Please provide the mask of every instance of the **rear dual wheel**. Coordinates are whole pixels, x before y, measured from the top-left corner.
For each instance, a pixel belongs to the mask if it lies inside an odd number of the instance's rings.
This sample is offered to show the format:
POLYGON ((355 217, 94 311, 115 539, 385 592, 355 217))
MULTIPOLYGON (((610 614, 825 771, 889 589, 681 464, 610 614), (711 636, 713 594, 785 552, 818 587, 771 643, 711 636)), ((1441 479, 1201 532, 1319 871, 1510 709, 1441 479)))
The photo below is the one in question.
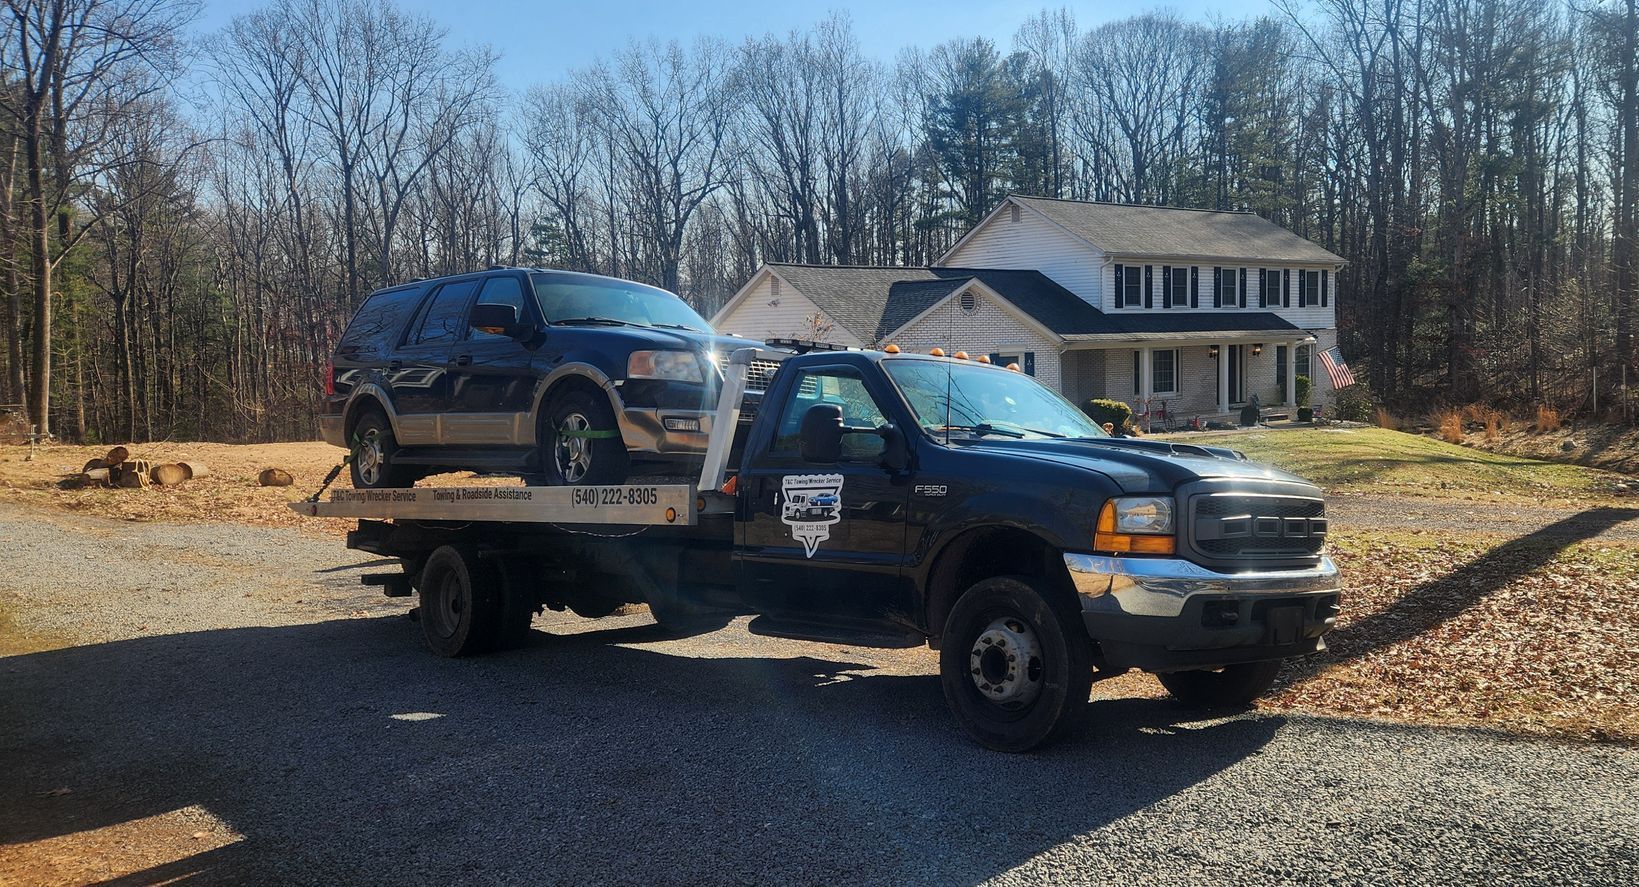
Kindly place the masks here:
POLYGON ((1072 607, 1052 601, 1037 587, 1038 580, 1024 577, 996 577, 979 582, 960 597, 949 614, 940 644, 941 681, 947 701, 964 730, 978 743, 1001 752, 1024 752, 1053 740, 1086 708, 1092 681, 1091 647, 1072 607))
POLYGON ((434 551, 420 571, 418 581, 420 595, 418 616, 426 645, 438 656, 457 658, 518 646, 526 639, 535 608, 522 571, 501 566, 480 557, 478 550, 471 546, 444 545, 434 551))

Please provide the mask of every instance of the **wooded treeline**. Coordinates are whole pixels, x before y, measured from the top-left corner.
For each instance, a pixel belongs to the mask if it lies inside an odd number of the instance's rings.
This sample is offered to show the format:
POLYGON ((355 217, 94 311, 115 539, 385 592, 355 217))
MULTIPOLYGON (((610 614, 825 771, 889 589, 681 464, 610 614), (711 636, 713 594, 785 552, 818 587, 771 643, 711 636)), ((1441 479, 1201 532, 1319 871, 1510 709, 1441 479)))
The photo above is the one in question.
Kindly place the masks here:
POLYGON ((361 297, 381 284, 499 264, 555 266, 641 279, 679 291, 708 317, 764 260, 915 265, 931 262, 1006 193, 1257 211, 1348 258, 1337 285, 1344 349, 1378 397, 1415 406, 1439 399, 1590 411, 1597 368, 1602 411, 1614 404, 1623 365, 1637 387, 1633 313, 1639 290, 1639 0, 1551 3, 1522 0, 1277 0, 1256 20, 1208 25, 1153 12, 1085 29, 1063 10, 1029 16, 1015 32, 905 49, 892 61, 865 57, 845 15, 784 36, 629 44, 559 82, 526 87, 497 83, 490 50, 452 46, 437 23, 377 1, 279 0, 198 41, 185 36, 198 7, 187 0, 6 0, 0 54, 0 367, 0 403, 26 403, 31 420, 71 439, 309 438, 327 351, 361 297))

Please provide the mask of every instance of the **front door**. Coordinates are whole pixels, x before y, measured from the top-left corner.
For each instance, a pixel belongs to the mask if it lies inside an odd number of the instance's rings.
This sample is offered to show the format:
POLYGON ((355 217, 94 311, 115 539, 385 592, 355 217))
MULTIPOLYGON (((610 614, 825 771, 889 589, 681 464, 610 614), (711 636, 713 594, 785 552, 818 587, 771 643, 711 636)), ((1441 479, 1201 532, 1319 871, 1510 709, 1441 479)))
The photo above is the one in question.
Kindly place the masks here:
POLYGON ((830 623, 887 623, 899 607, 909 475, 881 468, 882 439, 872 431, 892 421, 884 391, 875 390, 879 380, 847 365, 807 368, 782 385, 781 405, 765 404, 764 410, 779 409, 779 421, 770 440, 751 442, 761 450, 748 459, 738 481, 745 494, 739 553, 741 594, 752 607, 777 618, 830 623), (799 430, 807 410, 822 403, 841 407, 846 429, 839 461, 831 463, 806 462, 800 453, 799 430))
MULTIPOLYGON (((503 445, 526 443, 532 439, 533 430, 527 426, 535 381, 531 370, 532 352, 520 341, 504 334, 468 329, 466 340, 451 351, 450 379, 451 383, 450 410, 444 418, 443 443, 503 445)), ((508 273, 486 279, 473 304, 500 304, 514 306, 521 321, 533 322, 533 314, 524 295, 522 276, 508 273)))

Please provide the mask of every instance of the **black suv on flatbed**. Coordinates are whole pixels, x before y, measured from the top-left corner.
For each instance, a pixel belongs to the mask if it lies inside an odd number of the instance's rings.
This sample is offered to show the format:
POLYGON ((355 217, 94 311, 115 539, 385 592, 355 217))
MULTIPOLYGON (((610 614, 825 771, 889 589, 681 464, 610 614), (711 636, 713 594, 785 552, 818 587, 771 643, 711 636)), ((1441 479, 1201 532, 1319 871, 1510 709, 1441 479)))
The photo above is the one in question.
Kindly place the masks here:
MULTIPOLYGON (((347 327, 327 369, 320 431, 327 442, 353 450, 351 480, 359 488, 404 487, 429 474, 460 469, 511 472, 553 484, 619 484, 637 467, 665 469, 705 453, 725 355, 758 342, 715 335, 706 321, 673 293, 634 282, 573 272, 499 268, 386 288, 369 295, 347 327)), ((774 372, 769 366, 752 375, 755 393, 774 372)))

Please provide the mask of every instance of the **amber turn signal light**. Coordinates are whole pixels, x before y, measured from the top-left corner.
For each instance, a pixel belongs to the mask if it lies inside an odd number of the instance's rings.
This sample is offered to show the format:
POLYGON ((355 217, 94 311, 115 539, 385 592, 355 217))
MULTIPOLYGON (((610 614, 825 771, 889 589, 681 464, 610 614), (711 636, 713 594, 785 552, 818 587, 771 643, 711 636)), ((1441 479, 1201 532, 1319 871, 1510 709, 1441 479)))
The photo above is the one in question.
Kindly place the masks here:
POLYGON ((1099 552, 1118 553, 1159 554, 1172 555, 1176 550, 1176 541, 1173 535, 1153 535, 1120 533, 1116 532, 1115 500, 1108 500, 1102 507, 1097 522, 1094 537, 1094 549, 1099 552))

